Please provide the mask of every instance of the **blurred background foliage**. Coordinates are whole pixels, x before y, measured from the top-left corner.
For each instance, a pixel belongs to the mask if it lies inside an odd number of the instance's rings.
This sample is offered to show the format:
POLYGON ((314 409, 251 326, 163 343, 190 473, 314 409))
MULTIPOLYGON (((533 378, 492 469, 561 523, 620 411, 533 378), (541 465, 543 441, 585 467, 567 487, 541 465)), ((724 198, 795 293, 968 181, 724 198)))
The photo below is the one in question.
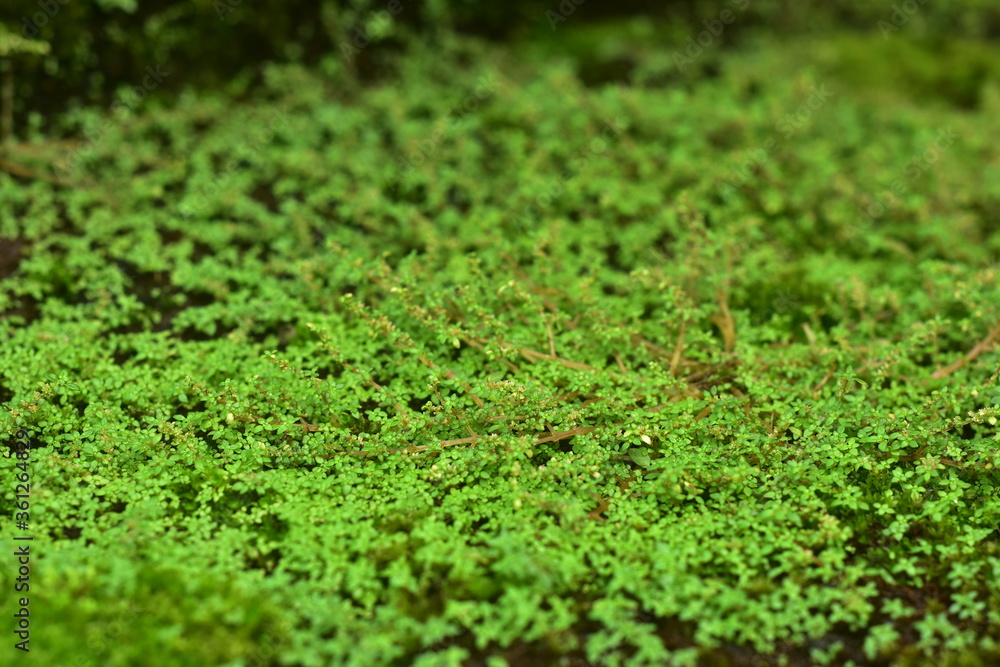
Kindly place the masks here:
MULTIPOLYGON (((877 58, 873 61, 869 47, 844 39, 834 63, 850 81, 905 84, 931 95, 941 93, 968 109, 977 106, 979 85, 990 67, 991 55, 977 45, 1000 38, 1000 5, 990 0, 955 0, 948 2, 873 3, 866 0, 728 0, 722 3, 697 0, 581 2, 578 6, 569 0, 518 0, 501 3, 477 3, 470 0, 400 0, 401 11, 390 21, 379 21, 390 3, 386 0, 253 0, 5 0, 0 7, 0 38, 9 53, 0 56, 11 79, 15 128, 40 127, 60 112, 78 105, 107 104, 124 88, 139 85, 150 66, 168 72, 164 90, 228 86, 227 92, 247 92, 260 83, 265 62, 290 62, 319 67, 346 91, 400 73, 400 59, 412 42, 439 44, 442 54, 458 56, 455 35, 546 45, 578 57, 583 81, 599 82, 630 75, 644 43, 662 48, 664 39, 674 39, 679 48, 727 8, 739 16, 715 41, 723 49, 757 35, 787 32, 806 36, 846 30, 877 35, 877 58), (619 25, 609 32, 617 37, 595 42, 582 25, 590 25, 593 31, 641 15, 632 33, 622 33, 619 25), (883 39, 895 11, 908 10, 903 38, 883 39), (346 60, 341 51, 354 40, 370 39, 378 48, 363 48, 346 60), (557 15, 572 16, 573 31, 565 31, 557 15), (27 44, 15 37, 48 44, 27 44), (893 74, 903 68, 902 82, 893 74)), ((713 59, 699 60, 697 74, 712 74, 713 59)))

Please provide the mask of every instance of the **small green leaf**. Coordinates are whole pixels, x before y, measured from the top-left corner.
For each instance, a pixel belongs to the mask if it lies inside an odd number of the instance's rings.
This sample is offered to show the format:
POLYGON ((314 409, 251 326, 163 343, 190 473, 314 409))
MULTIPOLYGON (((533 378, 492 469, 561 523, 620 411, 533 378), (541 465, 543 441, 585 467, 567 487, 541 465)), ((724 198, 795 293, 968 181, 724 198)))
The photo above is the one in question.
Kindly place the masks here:
POLYGON ((650 464, 650 457, 645 447, 631 447, 628 451, 628 455, 632 461, 641 467, 648 468, 650 464))

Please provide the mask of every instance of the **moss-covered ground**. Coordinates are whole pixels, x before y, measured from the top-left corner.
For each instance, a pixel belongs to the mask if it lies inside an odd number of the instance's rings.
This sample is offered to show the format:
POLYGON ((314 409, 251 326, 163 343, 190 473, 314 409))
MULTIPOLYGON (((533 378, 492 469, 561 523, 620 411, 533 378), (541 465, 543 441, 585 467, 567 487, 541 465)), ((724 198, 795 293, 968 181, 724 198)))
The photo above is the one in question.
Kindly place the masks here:
MULTIPOLYGON (((273 65, 262 80, 236 79, 223 91, 149 100, 134 113, 89 108, 66 114, 59 129, 9 146, 0 178, 0 432, 12 450, 4 459, 0 551, 11 554, 31 535, 31 660, 40 665, 512 665, 991 665, 1000 661, 1000 483, 997 419, 1000 414, 1000 49, 986 44, 946 48, 879 34, 750 42, 737 51, 710 48, 683 68, 654 28, 640 22, 599 29, 567 26, 544 46, 462 40, 411 52, 393 80, 362 86, 332 70, 273 65), (28 509, 14 496, 18 477, 30 485, 28 509), (15 454, 18 429, 27 433, 31 453, 15 454)), ((0 663, 17 656, 7 604, 0 663)), ((5 601, 16 584, 9 554, 1 573, 5 601)))

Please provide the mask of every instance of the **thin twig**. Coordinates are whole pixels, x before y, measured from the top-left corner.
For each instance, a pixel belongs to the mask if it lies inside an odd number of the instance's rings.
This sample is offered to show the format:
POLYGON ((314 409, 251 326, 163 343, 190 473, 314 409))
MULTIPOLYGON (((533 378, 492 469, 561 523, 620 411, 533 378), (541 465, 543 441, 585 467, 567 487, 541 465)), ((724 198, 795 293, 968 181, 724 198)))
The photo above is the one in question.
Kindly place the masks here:
POLYGON ((989 349, 1000 334, 1000 325, 991 330, 987 337, 974 346, 972 350, 963 357, 950 364, 935 371, 931 376, 932 379, 940 379, 945 377, 965 366, 973 361, 989 349))
POLYGON ((672 375, 676 376, 678 367, 681 361, 682 356, 684 339, 686 330, 686 319, 682 320, 677 343, 672 356, 670 369, 672 375))

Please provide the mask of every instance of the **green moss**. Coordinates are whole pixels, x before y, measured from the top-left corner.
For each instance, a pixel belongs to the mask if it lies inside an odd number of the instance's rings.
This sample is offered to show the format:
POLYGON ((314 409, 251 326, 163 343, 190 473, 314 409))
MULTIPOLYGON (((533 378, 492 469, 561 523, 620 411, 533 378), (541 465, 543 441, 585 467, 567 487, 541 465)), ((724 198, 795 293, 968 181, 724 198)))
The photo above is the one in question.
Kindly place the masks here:
MULTIPOLYGON (((998 187, 991 69, 984 74, 978 108, 928 104, 906 84, 891 105, 852 85, 859 71, 835 39, 792 67, 793 43, 717 54, 718 76, 673 87, 651 75, 624 84, 587 80, 578 53, 554 63, 458 37, 449 47, 468 55, 469 66, 454 65, 430 47, 413 47, 398 84, 340 89, 320 72, 272 65, 250 103, 190 92, 170 108, 122 119, 93 109, 74 121, 99 133, 87 150, 32 162, 37 178, 0 173, 0 336, 0 433, 31 432, 31 460, 0 459, 4 473, 30 475, 37 647, 49 663, 73 660, 88 646, 95 664, 238 664, 339 665, 554 663, 562 656, 607 665, 735 663, 748 654, 833 664, 882 658, 925 665, 950 655, 961 664, 990 664, 998 653, 997 429, 998 187)), ((635 53, 635 72, 661 70, 673 47, 648 44, 635 53)), ((0 504, 4 535, 17 535, 12 484, 0 504)), ((914 60, 915 80, 931 81, 945 69, 914 60)))

